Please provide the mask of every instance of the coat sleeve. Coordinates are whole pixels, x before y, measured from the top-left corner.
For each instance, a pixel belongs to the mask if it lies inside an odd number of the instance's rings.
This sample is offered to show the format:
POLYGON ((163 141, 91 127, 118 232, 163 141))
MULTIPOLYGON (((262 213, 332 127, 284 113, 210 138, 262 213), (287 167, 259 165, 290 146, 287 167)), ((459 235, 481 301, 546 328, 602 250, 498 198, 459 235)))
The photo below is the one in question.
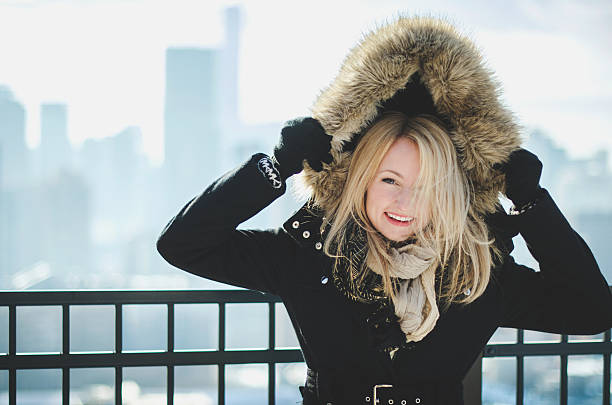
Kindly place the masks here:
POLYGON ((291 268, 295 255, 296 244, 283 228, 264 230, 236 230, 237 226, 256 214, 285 192, 286 186, 284 182, 275 188, 258 166, 258 162, 268 157, 263 154, 256 154, 241 166, 227 173, 215 181, 199 195, 190 200, 165 227, 157 240, 157 249, 164 259, 174 266, 199 276, 236 286, 267 292, 278 295, 282 284, 285 270, 291 268))
POLYGON ((612 326, 612 296, 608 284, 600 271, 591 251, 585 242, 571 227, 547 191, 543 190, 541 198, 533 209, 520 215, 520 232, 533 256, 539 263, 540 271, 536 272, 529 267, 517 264, 510 255, 501 270, 502 305, 500 326, 565 334, 596 334, 604 331, 612 326))

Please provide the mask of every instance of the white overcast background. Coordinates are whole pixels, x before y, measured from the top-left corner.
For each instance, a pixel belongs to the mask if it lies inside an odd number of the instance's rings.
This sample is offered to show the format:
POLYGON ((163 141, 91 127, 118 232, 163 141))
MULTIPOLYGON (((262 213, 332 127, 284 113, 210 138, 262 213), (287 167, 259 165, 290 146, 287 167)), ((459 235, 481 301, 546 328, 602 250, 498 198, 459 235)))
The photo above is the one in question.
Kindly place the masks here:
POLYGON ((239 76, 240 117, 245 123, 278 122, 306 114, 320 90, 331 82, 348 50, 355 45, 363 33, 398 15, 423 14, 446 17, 474 40, 503 85, 505 102, 528 130, 536 126, 549 134, 574 157, 586 156, 603 147, 612 152, 612 85, 610 79, 612 67, 612 1, 542 1, 528 0, 511 2, 476 0, 457 1, 331 0, 289 1, 155 0, 0 0, 0 85, 7 85, 27 109, 27 143, 34 148, 39 142, 39 109, 42 102, 60 102, 68 104, 69 138, 77 148, 85 138, 112 136, 131 124, 139 126, 143 132, 144 151, 156 165, 163 160, 163 113, 165 49, 170 46, 222 47, 224 7, 240 5, 243 12, 239 76))

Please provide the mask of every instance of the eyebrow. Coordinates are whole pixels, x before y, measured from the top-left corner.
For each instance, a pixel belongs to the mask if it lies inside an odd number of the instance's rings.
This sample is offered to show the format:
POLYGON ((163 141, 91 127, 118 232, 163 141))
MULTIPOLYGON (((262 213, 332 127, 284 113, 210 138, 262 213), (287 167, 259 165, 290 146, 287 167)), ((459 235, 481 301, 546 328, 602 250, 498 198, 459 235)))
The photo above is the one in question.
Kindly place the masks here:
POLYGON ((381 173, 388 172, 392 173, 401 178, 403 178, 403 176, 399 173, 393 170, 387 169, 379 171, 379 175, 381 173))

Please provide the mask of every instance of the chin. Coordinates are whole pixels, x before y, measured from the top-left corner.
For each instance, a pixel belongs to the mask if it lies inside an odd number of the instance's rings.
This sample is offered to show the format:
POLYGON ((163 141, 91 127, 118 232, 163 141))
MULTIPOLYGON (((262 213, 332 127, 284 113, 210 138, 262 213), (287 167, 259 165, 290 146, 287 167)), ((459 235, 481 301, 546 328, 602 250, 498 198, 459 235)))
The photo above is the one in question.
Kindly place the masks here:
POLYGON ((399 235, 393 234, 395 235, 390 235, 381 233, 382 236, 386 239, 392 242, 400 243, 406 241, 410 239, 414 236, 414 233, 399 235))

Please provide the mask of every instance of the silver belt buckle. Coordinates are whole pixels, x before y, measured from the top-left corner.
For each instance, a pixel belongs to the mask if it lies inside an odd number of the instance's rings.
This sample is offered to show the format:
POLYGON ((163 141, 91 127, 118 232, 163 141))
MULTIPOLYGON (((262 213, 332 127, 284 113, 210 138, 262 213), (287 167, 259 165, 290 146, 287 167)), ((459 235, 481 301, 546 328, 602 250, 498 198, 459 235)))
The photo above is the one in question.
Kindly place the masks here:
POLYGON ((376 391, 380 388, 393 388, 393 385, 387 384, 378 384, 374 386, 373 391, 373 404, 375 405, 379 403, 380 401, 378 398, 378 391, 376 391))

